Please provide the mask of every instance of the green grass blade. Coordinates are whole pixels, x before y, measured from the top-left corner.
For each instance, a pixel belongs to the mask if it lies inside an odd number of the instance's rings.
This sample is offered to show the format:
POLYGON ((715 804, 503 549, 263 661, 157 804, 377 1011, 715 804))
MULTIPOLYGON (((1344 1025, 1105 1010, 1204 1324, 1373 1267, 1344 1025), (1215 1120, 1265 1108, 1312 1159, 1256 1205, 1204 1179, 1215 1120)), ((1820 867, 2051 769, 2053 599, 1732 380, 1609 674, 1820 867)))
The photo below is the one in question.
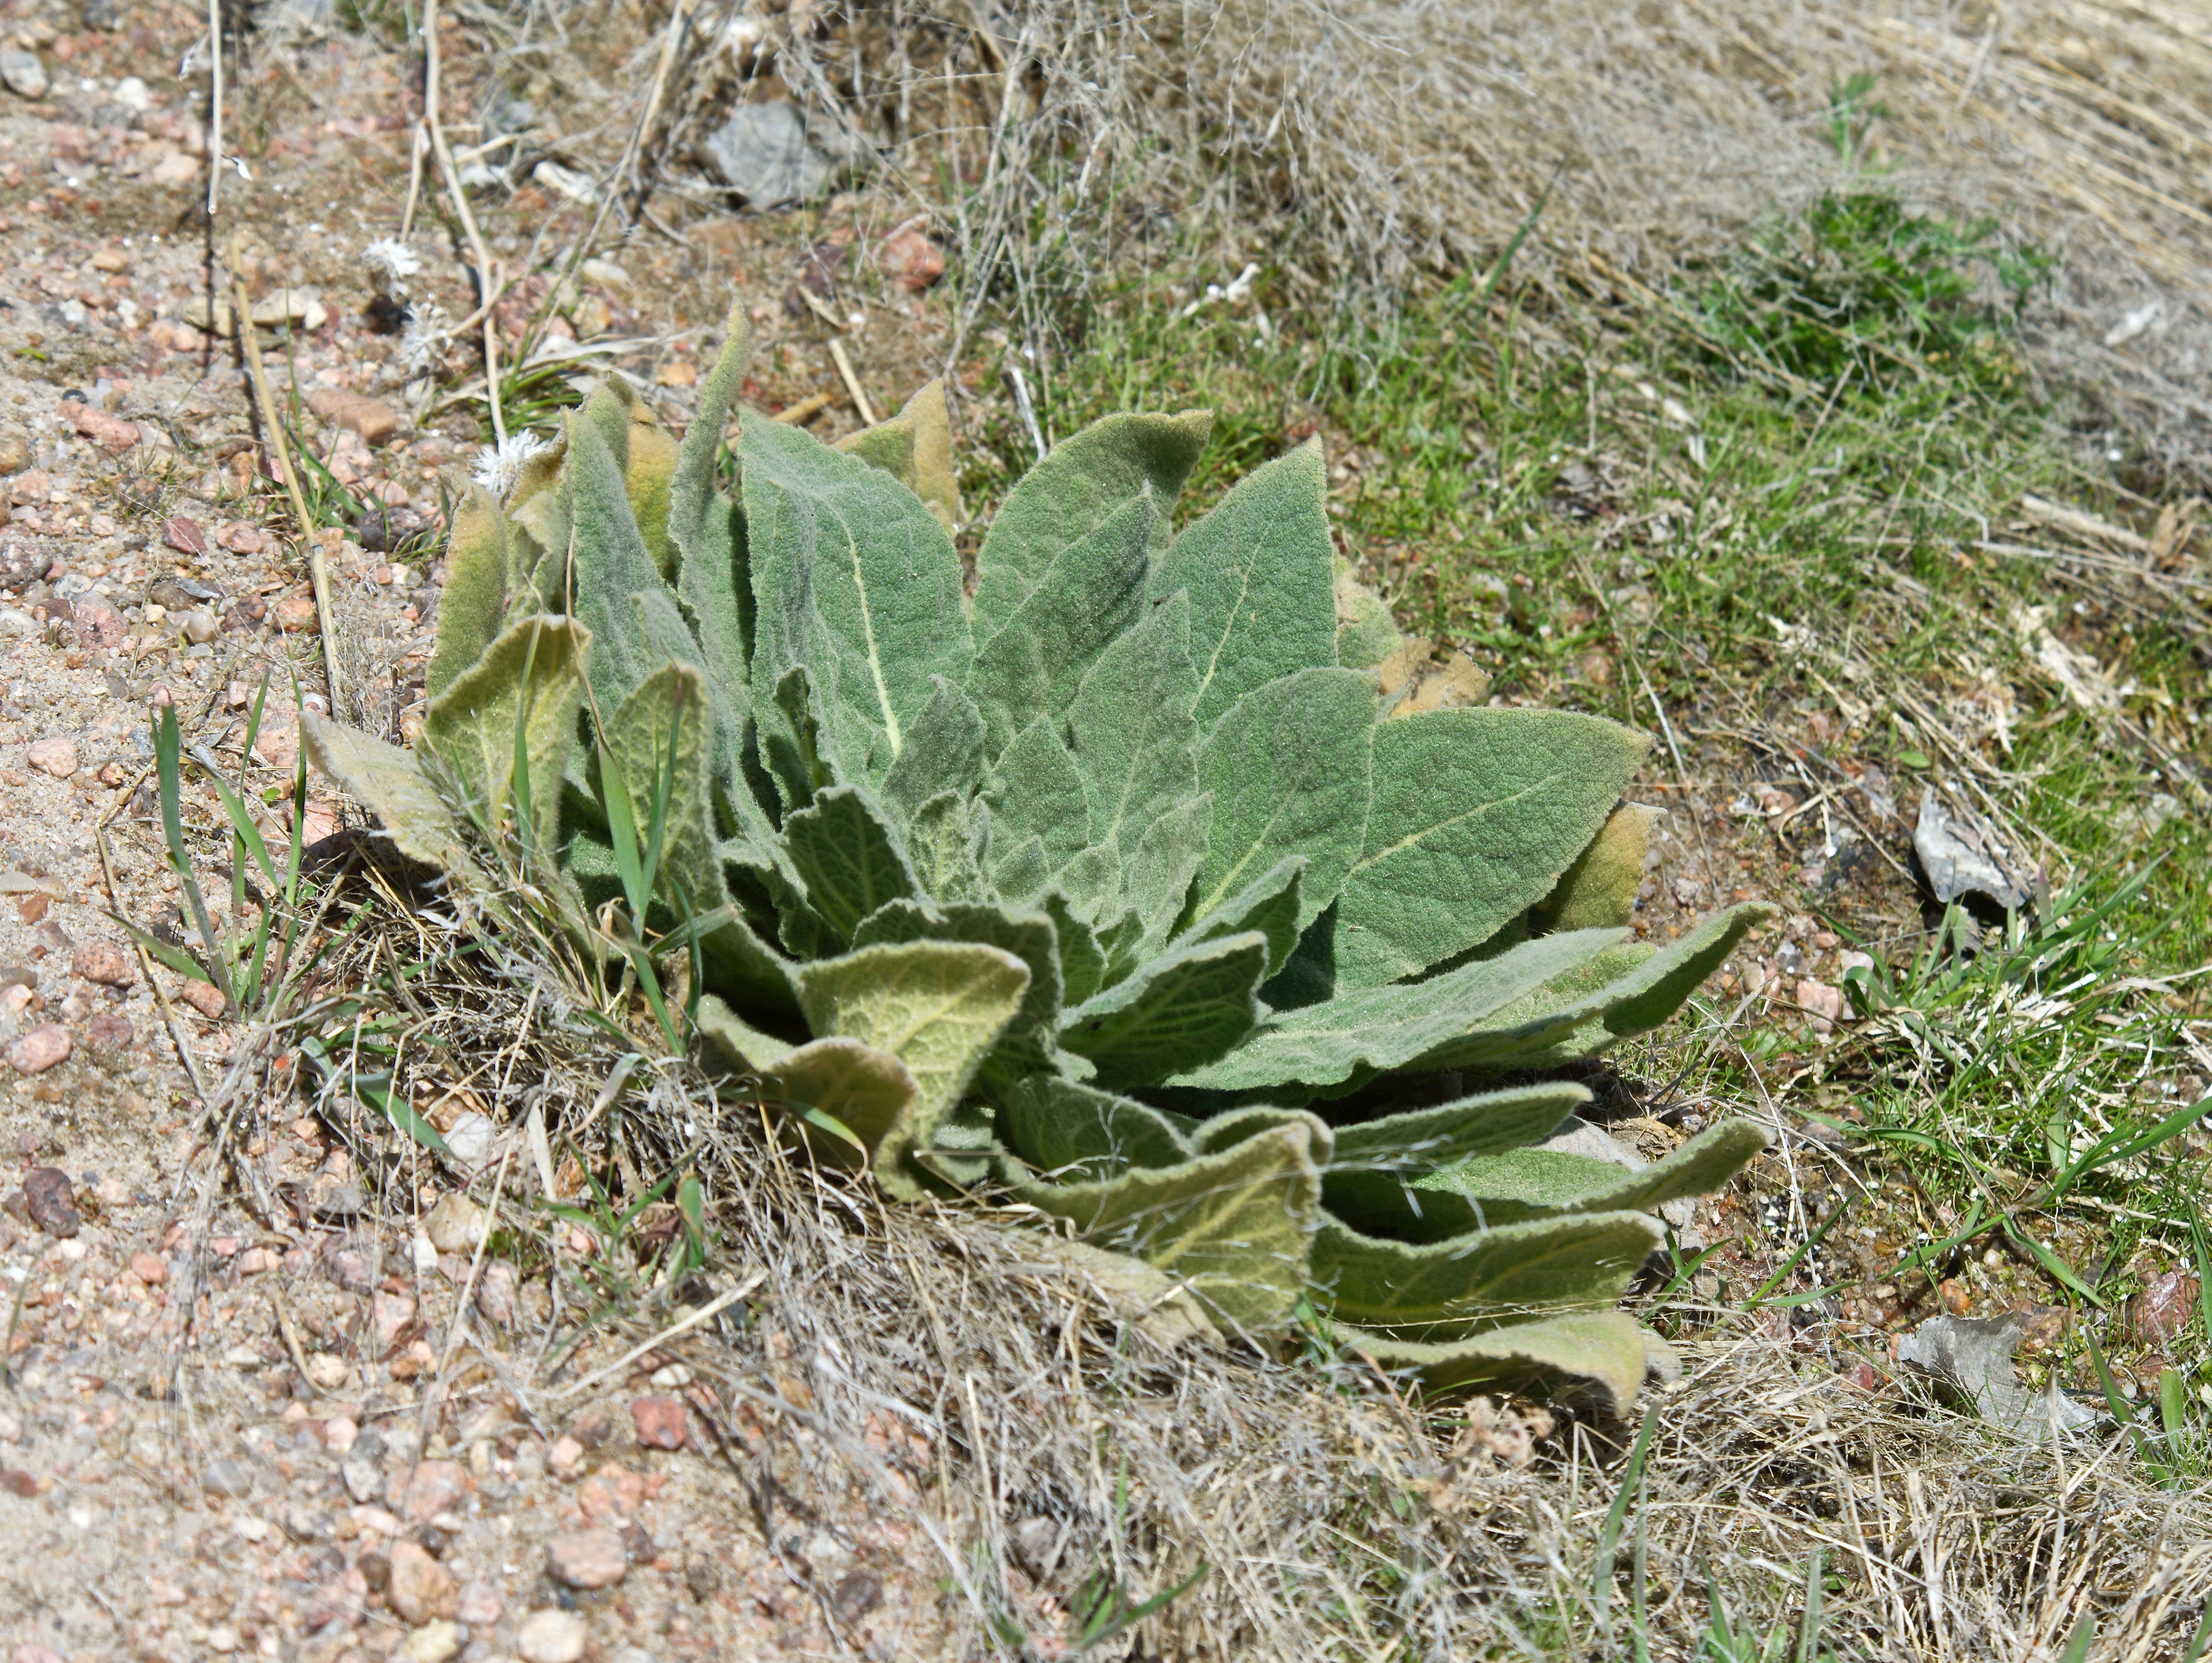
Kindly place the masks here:
POLYGON ((356 1096, 419 1144, 441 1156, 451 1157, 451 1150, 435 1127, 415 1111, 410 1102, 392 1089, 392 1077, 388 1073, 364 1076, 356 1073, 350 1083, 356 1096))
POLYGON ((1824 1552, 1815 1550, 1807 1575, 1804 1614, 1801 1624, 1796 1654, 1796 1663, 1816 1663, 1822 1622, 1823 1571, 1824 1552))
POLYGON ((1620 1534, 1628 1504, 1640 1480, 1656 1426, 1659 1406, 1655 1402, 1648 1405, 1620 1484, 1601 1533, 1593 1576, 1593 1592, 1600 1625, 1606 1623, 1620 1534))

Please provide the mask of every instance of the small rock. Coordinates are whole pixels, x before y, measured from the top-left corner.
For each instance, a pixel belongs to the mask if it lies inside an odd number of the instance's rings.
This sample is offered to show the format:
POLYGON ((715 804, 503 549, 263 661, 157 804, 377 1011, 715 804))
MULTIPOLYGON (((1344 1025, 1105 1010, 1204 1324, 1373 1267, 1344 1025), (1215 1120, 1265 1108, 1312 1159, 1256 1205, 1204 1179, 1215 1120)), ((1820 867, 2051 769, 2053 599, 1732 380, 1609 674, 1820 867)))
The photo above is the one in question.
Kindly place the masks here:
POLYGON ((336 387, 317 386, 308 391, 308 407, 318 416, 356 434, 370 446, 380 446, 389 440, 397 430, 398 420, 394 411, 377 399, 336 387))
POLYGON ((64 404, 63 413, 71 421, 78 434, 112 455, 121 455, 139 443, 142 435, 137 423, 115 416, 95 407, 64 404))
POLYGON ((190 645, 204 645, 213 640, 220 628, 218 621, 214 614, 204 609, 195 609, 184 614, 178 621, 179 629, 190 645))
POLYGON ((107 941, 94 941, 81 948, 72 962, 75 974, 82 979, 110 986, 128 987, 137 980, 137 968, 131 955, 118 944, 107 941))
POLYGON ((586 1529, 554 1537, 548 1544, 548 1563, 553 1577, 568 1587, 581 1590, 597 1590, 622 1581, 629 1565, 622 1537, 610 1529, 586 1529))
POLYGON ((1954 1278, 1946 1278, 1940 1281, 1938 1291, 1946 1311, 1954 1315, 1962 1316, 1967 1314, 1971 1307, 1971 1296, 1965 1285, 1954 1278))
POLYGON ((460 1631, 454 1622, 438 1619, 426 1624, 408 1637, 404 1649, 413 1663, 447 1663, 461 1651, 463 1643, 460 1631))
POLYGON ((645 1396, 635 1399, 630 1406, 638 1441, 644 1447, 671 1450, 681 1449, 686 1442, 688 1433, 686 1406, 681 1399, 672 1396, 645 1396))
POLYGON ((566 1476, 574 1472, 580 1465, 584 1454, 583 1445, 574 1436, 564 1434, 555 1438, 549 1450, 548 1463, 550 1469, 557 1476, 566 1476))
POLYGON ((98 1012, 87 1018, 82 1025, 83 1044, 94 1053, 113 1053, 128 1050, 135 1040, 135 1032, 128 1018, 112 1012, 98 1012))
POLYGON ((912 293, 925 290, 935 283, 944 274, 946 262, 941 252, 917 230, 908 228, 895 232, 880 246, 879 261, 884 274, 901 288, 912 293))
POLYGON ((23 1441, 24 1429, 20 1418, 4 1411, 0 1411, 0 1443, 19 1444, 23 1441))
POLYGON ((487 1236, 489 1212, 458 1192, 442 1198, 424 1221, 423 1233, 438 1253, 467 1253, 487 1236))
POLYGON ((503 1329, 513 1328, 518 1314, 517 1279, 512 1265, 496 1261, 486 1265, 479 1280, 475 1298, 478 1311, 495 1326, 503 1329))
POLYGON ((33 1027, 12 1041, 7 1049, 8 1064, 21 1074, 40 1073, 66 1061, 72 1053, 73 1043, 69 1029, 59 1023, 48 1023, 33 1027))
POLYGON ((400 1504, 394 1508, 410 1522, 424 1524, 440 1514, 451 1511, 467 1495, 467 1472, 460 1464, 448 1460, 424 1460, 415 1466, 410 1482, 404 1472, 394 1481, 395 1490, 404 1485, 404 1492, 394 1499, 400 1504))
POLYGON ((111 650, 123 645, 128 639, 129 623, 121 612, 98 595, 84 595, 75 603, 75 622, 81 643, 102 650, 111 650))
POLYGON ((1824 1035, 1831 1033, 1843 1017, 1844 996, 1841 989, 1806 977, 1798 982, 1796 989, 1797 1004, 1810 1016, 1814 1032, 1824 1035))
POLYGON ((80 765, 78 754, 74 742, 65 737, 55 737, 34 742, 27 749, 26 758, 29 767, 56 778, 66 778, 75 774, 80 765))
POLYGON ((141 1282, 149 1286, 163 1285, 169 1279, 170 1267, 167 1259, 155 1253, 142 1251, 133 1254, 130 1262, 130 1268, 141 1282))
POLYGON ((73 1238, 82 1224, 70 1178, 59 1169, 48 1165, 33 1168, 22 1179, 22 1193, 28 1217, 45 1233, 59 1239, 73 1238))
POLYGON ((848 1573, 836 1583, 830 1601, 842 1620, 848 1624, 854 1624, 882 1604, 883 1588, 881 1575, 874 1569, 861 1566, 848 1573))
POLYGON ((351 1377, 351 1368, 345 1359, 330 1352, 312 1354, 306 1360, 306 1373, 309 1382, 319 1391, 334 1392, 343 1387, 351 1377))
POLYGON ((197 521, 180 516, 169 519, 163 525, 161 536, 164 545, 179 552, 198 555, 206 555, 209 545, 204 528, 197 521))
POLYGON ((240 1254, 236 1261, 237 1272, 241 1278, 265 1273, 277 1268, 282 1263, 281 1255, 274 1249, 264 1246, 247 1249, 240 1254))
POLYGON ((2128 1325, 2138 1343, 2156 1349, 2182 1333, 2195 1313, 2199 1296, 2198 1279, 2185 1272, 2176 1270, 2154 1278, 2127 1305, 2128 1325))
POLYGON ((372 1313, 376 1346, 380 1351, 387 1350, 398 1341, 400 1332, 414 1319, 416 1310, 416 1301, 409 1296, 379 1293, 372 1300, 372 1313))
POLYGON ((378 1498, 383 1485, 382 1460, 386 1449, 381 1435, 372 1430, 358 1433, 344 1453, 339 1473, 349 1496, 359 1505, 367 1505, 378 1498))
POLYGON ((736 105, 723 125, 706 137, 703 147, 716 172, 754 208, 765 210, 812 199, 827 191, 847 167, 862 160, 866 148, 849 145, 829 123, 811 123, 804 112, 792 102, 780 101, 736 105))
POLYGON ((496 1128, 488 1116, 471 1111, 464 1111, 445 1133, 447 1146, 458 1159, 471 1165, 480 1164, 489 1151, 496 1128))
POLYGON ((44 99, 49 88, 48 77, 39 58, 33 52, 18 48, 0 50, 0 80, 12 91, 24 99, 34 101, 44 99))
POLYGON ((568 1611, 550 1608, 535 1611, 524 1620, 516 1630, 515 1647, 522 1663, 575 1663, 583 1654, 588 1634, 583 1618, 568 1611))
POLYGON ((279 601, 273 610, 272 616, 279 629, 286 633, 315 633, 319 628, 315 603, 312 596, 295 595, 279 601))
POLYGON ((504 1611, 503 1601, 496 1590, 489 1582, 476 1581, 465 1585, 459 1595, 456 1612, 457 1619, 474 1630, 488 1629, 497 1624, 504 1611))
MULTIPOLYGON (((29 435, 27 430, 14 422, 0 423, 0 477, 21 473, 29 467, 33 458, 29 435)), ((5 493, 0 493, 0 510, 5 507, 5 493)), ((46 556, 39 555, 42 564, 46 556)))
POLYGON ((459 1606, 459 1585, 452 1574, 415 1542, 402 1539, 392 1544, 389 1552, 390 1576, 385 1597, 392 1611, 408 1623, 416 1625, 453 1618, 459 1606))
POLYGON ((226 1002, 222 992, 210 983, 195 979, 185 980, 180 991, 180 999, 210 1021, 220 1018, 226 1013, 226 1002))
POLYGON ((342 1456, 349 1451, 361 1435, 356 1423, 348 1416, 336 1416, 324 1423, 323 1436, 326 1448, 333 1454, 342 1456))
POLYGON ((234 1498, 250 1495, 253 1488, 252 1471, 243 1463, 229 1460, 216 1460, 208 1464, 202 1475, 202 1488, 210 1493, 234 1498))

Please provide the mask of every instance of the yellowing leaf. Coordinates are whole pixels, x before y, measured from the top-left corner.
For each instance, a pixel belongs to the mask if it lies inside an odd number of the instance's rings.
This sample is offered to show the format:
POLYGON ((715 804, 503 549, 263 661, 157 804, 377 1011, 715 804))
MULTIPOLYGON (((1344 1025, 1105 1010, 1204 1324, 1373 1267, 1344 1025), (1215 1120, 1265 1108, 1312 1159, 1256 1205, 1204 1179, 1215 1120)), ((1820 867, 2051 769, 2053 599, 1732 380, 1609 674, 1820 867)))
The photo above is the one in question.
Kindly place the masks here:
POLYGON ((1311 1128, 1297 1120, 1263 1131, 1222 1152, 1167 1168, 1135 1168, 1106 1182, 1054 1184, 1036 1180, 1013 1162, 1006 1163, 1009 1187, 1019 1199, 1072 1223, 1087 1240, 1143 1259, 1182 1280, 1231 1330, 1256 1334, 1280 1326, 1308 1285, 1308 1257, 1318 1215, 1320 1174, 1310 1150, 1311 1128))
POLYGON ((997 1041, 1018 1011, 1030 979, 1027 966, 1015 955, 977 944, 923 941, 871 947, 802 967, 796 974, 800 1004, 811 1029, 817 1036, 842 1035, 897 1056, 916 1080, 917 1096, 912 1112, 886 1134, 877 1153, 876 1175, 894 1194, 917 1195, 922 1187, 907 1162, 914 1147, 928 1143, 939 1122, 963 1096, 990 1047, 997 1041))
POLYGON ((1664 811, 1652 807, 1625 804, 1615 810, 1589 844, 1563 874, 1551 894, 1531 911, 1531 931, 1626 926, 1632 921, 1636 895, 1643 881, 1650 832, 1664 811))

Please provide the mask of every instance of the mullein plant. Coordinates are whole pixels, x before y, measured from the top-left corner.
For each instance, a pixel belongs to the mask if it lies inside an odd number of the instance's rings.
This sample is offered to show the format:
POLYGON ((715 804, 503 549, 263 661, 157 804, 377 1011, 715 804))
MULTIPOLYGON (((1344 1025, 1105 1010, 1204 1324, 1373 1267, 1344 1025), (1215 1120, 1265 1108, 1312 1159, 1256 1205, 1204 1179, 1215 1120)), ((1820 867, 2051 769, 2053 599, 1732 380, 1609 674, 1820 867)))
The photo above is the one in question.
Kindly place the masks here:
POLYGON ((980 543, 971 594, 951 534, 962 518, 942 385, 926 386, 896 418, 833 445, 747 411, 723 450, 745 341, 738 313, 681 443, 611 380, 494 495, 476 489, 455 515, 421 746, 412 754, 311 717, 309 750, 410 855, 479 887, 496 863, 568 926, 580 951, 630 966, 672 1045, 691 1039, 653 967, 683 957, 696 1035, 825 1162, 863 1168, 896 1198, 988 1187, 1167 1273, 1226 1332, 1261 1337, 1299 1322, 1441 1387, 1530 1375, 1589 1383, 1625 1404, 1645 1371, 1645 1338, 1617 1302, 1661 1237, 1656 1207, 1718 1185, 1762 1145, 1748 1122, 1719 1125, 1641 1172, 1539 1147, 1589 1096, 1553 1072, 1665 1022, 1765 912, 1737 906, 1658 948, 1628 935, 1652 811, 1621 804, 1648 741, 1596 716, 1442 701, 1377 670, 1407 654, 1385 609, 1334 560, 1320 447, 1310 441, 1257 470, 1177 535, 1172 513, 1209 430, 1206 413, 1113 415, 1060 444, 1012 488, 980 543))

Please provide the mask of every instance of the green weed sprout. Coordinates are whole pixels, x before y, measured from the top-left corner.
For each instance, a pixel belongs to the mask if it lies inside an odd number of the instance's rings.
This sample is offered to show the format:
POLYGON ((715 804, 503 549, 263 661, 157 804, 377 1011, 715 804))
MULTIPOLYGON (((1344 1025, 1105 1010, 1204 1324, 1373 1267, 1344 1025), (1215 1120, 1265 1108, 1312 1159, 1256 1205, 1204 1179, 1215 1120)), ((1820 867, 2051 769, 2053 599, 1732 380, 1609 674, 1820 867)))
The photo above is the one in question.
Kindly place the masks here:
POLYGON ((825 1164, 866 1168, 895 1197, 987 1187, 1170 1273, 1228 1331, 1261 1336, 1310 1311, 1335 1342, 1449 1387, 1505 1376, 1566 1376, 1627 1402, 1645 1371, 1644 1336, 1616 1302, 1660 1237, 1655 1208, 1722 1182, 1762 1144, 1749 1124, 1721 1125, 1642 1173, 1537 1147, 1589 1095, 1577 1083, 1497 1082, 1585 1059, 1667 1019, 1766 911, 1735 907, 1657 950, 1626 938, 1652 813, 1620 805, 1648 742, 1601 718, 1384 697, 1378 668, 1402 648, 1386 609, 1337 568, 1316 444, 1258 468, 1207 515, 1171 537, 1172 507, 1208 436, 1206 414, 1112 416, 1063 442, 1013 487, 981 540, 972 598, 950 531, 961 515, 942 388, 837 446, 747 415, 734 446, 738 493, 720 490, 718 459, 745 348, 736 313, 694 424, 678 446, 617 381, 594 394, 498 501, 479 489, 457 513, 419 754, 310 719, 306 744, 409 853, 481 889, 489 860, 590 960, 622 965, 672 1051, 698 1035, 825 1164))

